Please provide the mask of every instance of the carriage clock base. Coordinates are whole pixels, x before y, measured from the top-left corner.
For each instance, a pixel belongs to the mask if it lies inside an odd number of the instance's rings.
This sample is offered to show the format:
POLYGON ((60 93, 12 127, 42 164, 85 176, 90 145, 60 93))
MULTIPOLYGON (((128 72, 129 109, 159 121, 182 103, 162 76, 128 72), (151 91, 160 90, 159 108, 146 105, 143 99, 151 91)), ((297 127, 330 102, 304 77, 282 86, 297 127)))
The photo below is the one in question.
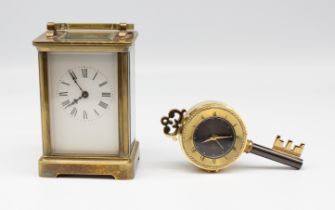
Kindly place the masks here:
POLYGON ((129 159, 113 158, 114 157, 108 158, 105 157, 101 158, 84 158, 74 157, 72 158, 68 157, 46 156, 42 156, 39 161, 39 175, 42 177, 48 177, 71 176, 85 176, 110 177, 116 179, 130 179, 134 178, 135 173, 135 169, 139 159, 139 141, 134 141, 131 148, 131 153, 129 159))

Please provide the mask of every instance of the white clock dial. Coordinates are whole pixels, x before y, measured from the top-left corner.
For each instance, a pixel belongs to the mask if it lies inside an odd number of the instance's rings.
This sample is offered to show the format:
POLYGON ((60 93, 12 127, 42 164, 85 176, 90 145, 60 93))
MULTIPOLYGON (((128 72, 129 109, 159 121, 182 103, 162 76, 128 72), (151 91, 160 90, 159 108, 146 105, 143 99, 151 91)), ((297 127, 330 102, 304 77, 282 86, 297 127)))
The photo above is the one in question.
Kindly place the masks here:
POLYGON ((111 82, 98 70, 92 67, 82 66, 69 69, 64 73, 58 82, 57 96, 61 98, 60 105, 64 111, 68 113, 71 118, 82 120, 92 120, 100 118, 111 106, 111 100, 113 92, 112 93, 113 88, 111 82))
POLYGON ((116 155, 119 151, 119 119, 118 66, 117 53, 100 53, 56 52, 50 52, 48 55, 48 77, 49 95, 50 135, 52 151, 55 154, 81 154, 79 155, 101 154, 116 155))

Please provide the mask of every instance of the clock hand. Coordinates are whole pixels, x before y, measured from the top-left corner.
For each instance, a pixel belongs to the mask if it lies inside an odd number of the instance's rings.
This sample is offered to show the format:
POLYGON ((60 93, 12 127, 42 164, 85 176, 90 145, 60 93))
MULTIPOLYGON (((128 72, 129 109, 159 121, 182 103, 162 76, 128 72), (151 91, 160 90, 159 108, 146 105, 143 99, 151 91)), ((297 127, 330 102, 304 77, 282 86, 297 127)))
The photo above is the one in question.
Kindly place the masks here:
POLYGON ((72 70, 68 70, 69 73, 72 79, 82 92, 83 92, 83 90, 79 84, 78 84, 76 75, 75 74, 72 70))
POLYGON ((228 135, 230 136, 213 136, 201 142, 201 143, 205 143, 211 141, 217 141, 221 139, 227 139, 232 138, 232 135, 228 135))
POLYGON ((224 148, 219 141, 215 141, 219 146, 223 151, 224 149, 224 148))
POLYGON ((65 105, 65 109, 73 105, 78 103, 79 100, 83 98, 83 96, 78 97, 80 98, 75 99, 69 104, 66 106, 65 105))
POLYGON ((76 99, 75 99, 69 104, 65 107, 65 109, 68 108, 68 107, 78 103, 78 101, 82 99, 83 98, 87 98, 89 95, 87 91, 83 91, 81 96, 76 99))

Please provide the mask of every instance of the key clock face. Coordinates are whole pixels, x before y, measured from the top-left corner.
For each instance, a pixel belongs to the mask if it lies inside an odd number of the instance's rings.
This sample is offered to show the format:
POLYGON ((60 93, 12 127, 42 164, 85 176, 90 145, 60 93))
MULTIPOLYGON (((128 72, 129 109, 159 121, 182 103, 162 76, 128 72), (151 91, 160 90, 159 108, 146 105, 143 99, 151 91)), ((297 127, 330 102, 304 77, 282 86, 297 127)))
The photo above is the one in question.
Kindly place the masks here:
POLYGON ((64 75, 59 79, 58 84, 57 93, 60 98, 60 105, 63 109, 69 116, 79 120, 94 120, 99 118, 110 108, 111 104, 112 94, 116 94, 113 90, 113 86, 111 81, 106 78, 103 73, 99 72, 99 70, 92 67, 81 66, 69 69, 68 69, 64 75))
POLYGON ((117 155, 119 151, 118 100, 118 78, 117 53, 91 53, 59 52, 52 52, 48 54, 48 79, 50 127, 50 134, 52 153, 56 154, 95 155, 117 155))
POLYGON ((211 117, 202 121, 196 128, 194 132, 193 139, 195 147, 199 153, 201 153, 204 157, 213 158, 218 158, 223 156, 229 152, 233 147, 235 139, 235 133, 232 125, 226 120, 222 118, 216 117, 211 117))
POLYGON ((185 153, 192 163, 205 170, 212 171, 218 171, 230 165, 241 155, 245 148, 247 142, 246 135, 247 135, 245 127, 240 117, 230 108, 220 103, 211 102, 207 104, 199 104, 186 113, 185 121, 182 130, 180 143, 185 153))

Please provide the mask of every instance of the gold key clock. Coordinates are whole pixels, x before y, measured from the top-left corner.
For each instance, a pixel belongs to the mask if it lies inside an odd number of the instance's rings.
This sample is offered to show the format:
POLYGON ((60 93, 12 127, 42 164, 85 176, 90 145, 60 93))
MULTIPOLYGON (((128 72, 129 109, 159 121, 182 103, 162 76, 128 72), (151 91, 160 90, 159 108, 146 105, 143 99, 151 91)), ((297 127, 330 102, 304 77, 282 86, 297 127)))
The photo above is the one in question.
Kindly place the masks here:
POLYGON ((217 169, 217 166, 227 166, 239 156, 243 150, 246 144, 246 130, 243 123, 236 114, 228 109, 223 109, 219 107, 212 107, 211 109, 199 110, 195 110, 192 112, 200 112, 190 116, 184 126, 181 138, 183 149, 192 161, 198 166, 209 170, 213 169, 217 169))
POLYGON ((220 102, 206 101, 196 105, 188 111, 175 109, 171 110, 168 115, 161 119, 161 123, 164 127, 163 132, 171 137, 179 139, 182 149, 193 164, 198 167, 207 171, 217 172, 229 166, 236 161, 243 152, 255 154, 292 167, 299 170, 302 167, 303 161, 300 157, 304 147, 304 143, 293 147, 292 142, 290 139, 285 146, 279 135, 277 136, 272 149, 256 144, 247 139, 247 132, 244 123, 238 114, 230 107, 220 102))
POLYGON ((38 48, 39 60, 40 86, 42 121, 43 154, 39 161, 39 176, 54 177, 64 175, 94 175, 111 176, 117 179, 129 179, 134 177, 135 166, 139 157, 139 143, 135 140, 134 111, 134 68, 133 63, 134 43, 137 35, 133 24, 84 24, 62 23, 48 23, 46 32, 32 42, 38 48))

